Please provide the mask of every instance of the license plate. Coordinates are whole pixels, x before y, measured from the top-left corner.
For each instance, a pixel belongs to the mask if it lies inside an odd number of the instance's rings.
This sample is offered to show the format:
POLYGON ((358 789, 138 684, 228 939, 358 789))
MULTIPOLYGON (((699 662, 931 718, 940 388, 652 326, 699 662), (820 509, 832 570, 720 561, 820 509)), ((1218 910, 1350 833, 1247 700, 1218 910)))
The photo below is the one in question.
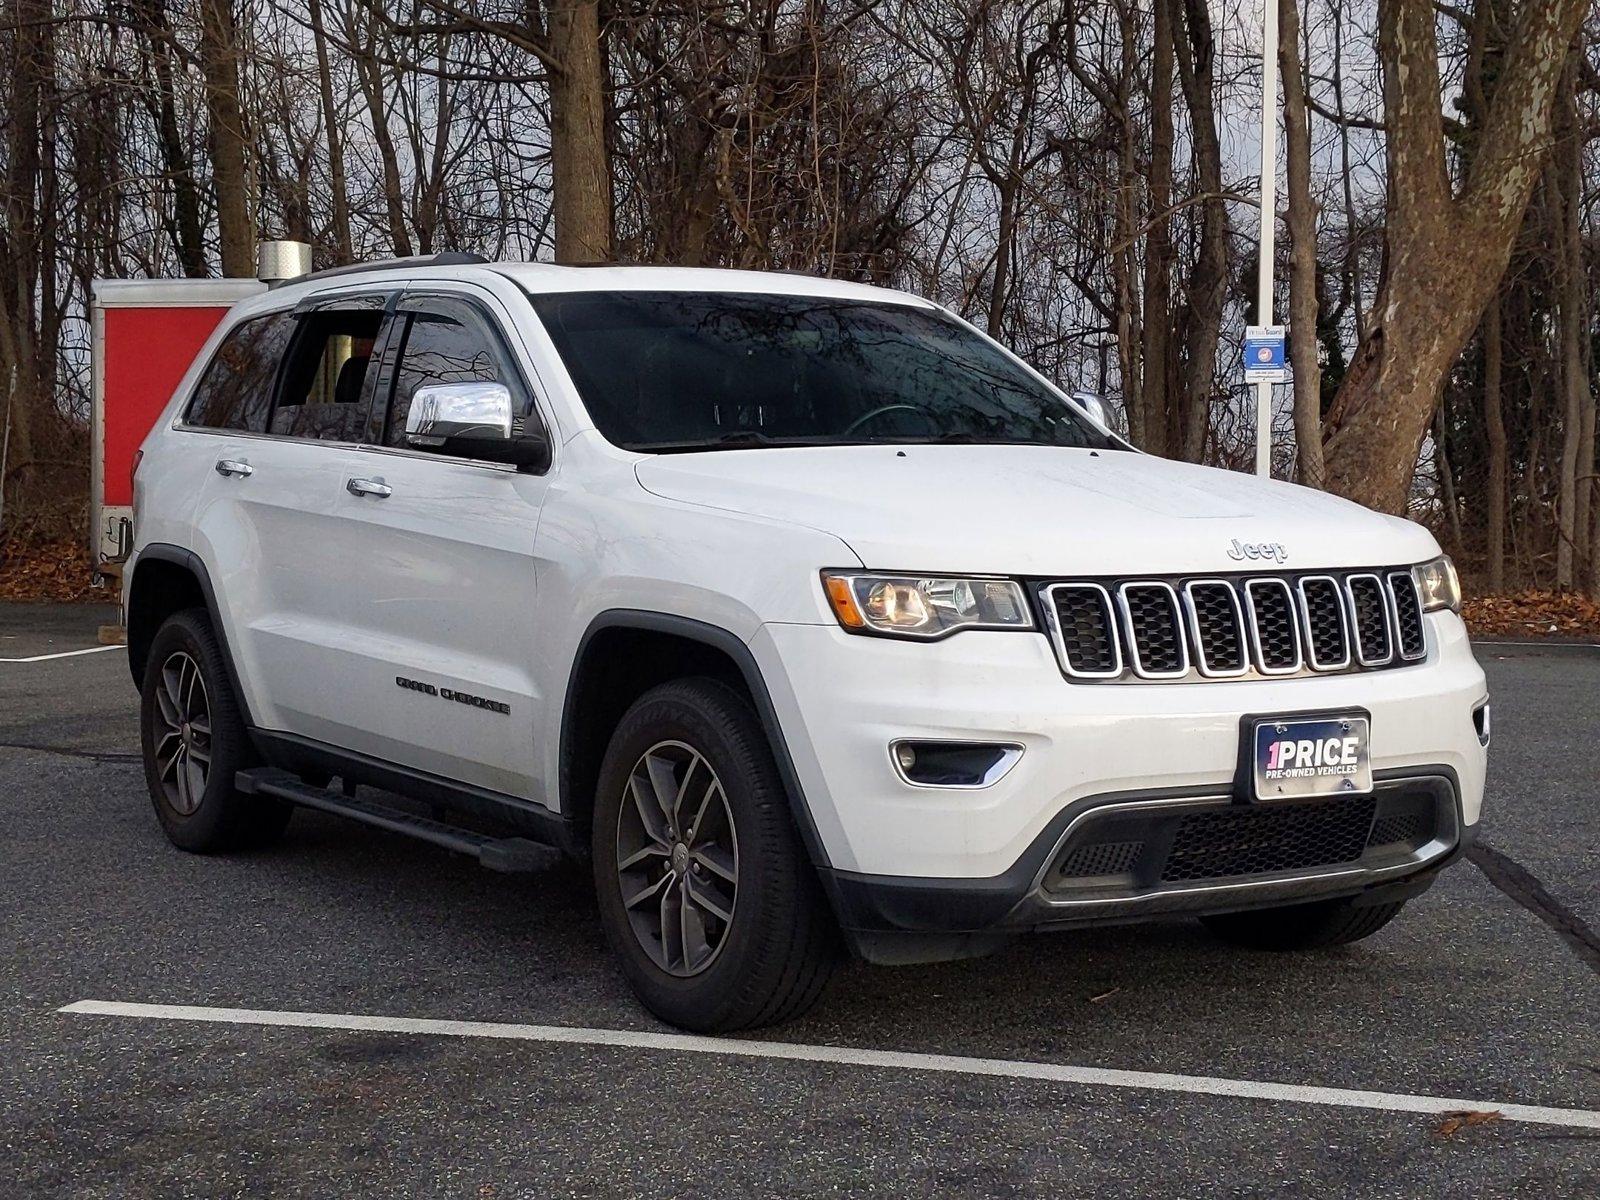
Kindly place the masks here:
POLYGON ((1372 790, 1372 774, 1369 747, 1370 723, 1368 717, 1351 715, 1310 719, 1262 718, 1255 723, 1253 741, 1253 790, 1259 801, 1365 793, 1372 790))

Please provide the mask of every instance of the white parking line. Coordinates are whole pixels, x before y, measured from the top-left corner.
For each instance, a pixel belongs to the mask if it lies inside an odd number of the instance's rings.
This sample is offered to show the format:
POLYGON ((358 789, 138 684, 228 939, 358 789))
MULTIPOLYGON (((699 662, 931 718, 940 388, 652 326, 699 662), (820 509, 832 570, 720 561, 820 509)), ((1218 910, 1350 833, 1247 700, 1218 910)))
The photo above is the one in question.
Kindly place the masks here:
POLYGON ((831 1046, 743 1040, 625 1030, 341 1014, 242 1009, 82 1000, 59 1009, 60 1013, 228 1024, 517 1040, 531 1042, 729 1056, 864 1067, 904 1071, 926 1071, 1009 1078, 1086 1086, 1136 1089, 1436 1115, 1463 1112, 1494 1112, 1504 1120, 1600 1131, 1600 1111, 1210 1077, 831 1046))
POLYGON ((125 649, 119 645, 105 645, 83 649, 24 657, 0 658, 0 663, 31 663, 99 653, 114 650, 125 649))

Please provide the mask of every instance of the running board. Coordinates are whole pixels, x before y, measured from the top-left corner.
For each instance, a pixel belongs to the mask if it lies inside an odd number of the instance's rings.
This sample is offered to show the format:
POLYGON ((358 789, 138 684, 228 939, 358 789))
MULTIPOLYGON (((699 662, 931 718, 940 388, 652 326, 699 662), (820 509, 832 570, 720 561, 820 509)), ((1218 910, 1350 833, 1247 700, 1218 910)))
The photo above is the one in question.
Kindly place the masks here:
POLYGON ((542 871, 557 864, 562 857, 558 849, 524 838, 496 838, 366 800, 311 786, 290 772, 268 768, 240 770, 235 777, 235 787, 242 793, 264 795, 348 818, 476 858, 482 866, 502 873, 542 871))

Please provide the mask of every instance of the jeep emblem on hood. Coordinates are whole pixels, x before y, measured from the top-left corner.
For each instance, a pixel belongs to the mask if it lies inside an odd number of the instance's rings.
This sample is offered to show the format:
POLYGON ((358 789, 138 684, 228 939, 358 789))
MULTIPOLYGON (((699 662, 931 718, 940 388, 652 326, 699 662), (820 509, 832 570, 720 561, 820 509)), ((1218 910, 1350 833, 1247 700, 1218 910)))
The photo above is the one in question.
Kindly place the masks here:
POLYGON ((1281 564, 1286 562, 1287 554, 1285 547, 1279 543, 1242 543, 1237 539, 1233 539, 1227 552, 1229 557, 1237 561, 1252 560, 1271 560, 1281 564))

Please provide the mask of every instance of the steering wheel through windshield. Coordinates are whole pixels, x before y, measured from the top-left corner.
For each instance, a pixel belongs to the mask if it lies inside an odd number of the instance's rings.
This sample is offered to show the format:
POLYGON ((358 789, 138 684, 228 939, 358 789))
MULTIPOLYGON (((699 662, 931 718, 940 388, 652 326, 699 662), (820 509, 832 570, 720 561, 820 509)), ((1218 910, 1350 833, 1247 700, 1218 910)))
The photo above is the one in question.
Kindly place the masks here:
POLYGON ((904 403, 892 403, 873 409, 852 421, 842 432, 840 436, 848 436, 855 433, 864 426, 886 415, 901 411, 913 413, 922 420, 931 433, 934 428, 934 424, 925 411, 915 405, 904 403))

